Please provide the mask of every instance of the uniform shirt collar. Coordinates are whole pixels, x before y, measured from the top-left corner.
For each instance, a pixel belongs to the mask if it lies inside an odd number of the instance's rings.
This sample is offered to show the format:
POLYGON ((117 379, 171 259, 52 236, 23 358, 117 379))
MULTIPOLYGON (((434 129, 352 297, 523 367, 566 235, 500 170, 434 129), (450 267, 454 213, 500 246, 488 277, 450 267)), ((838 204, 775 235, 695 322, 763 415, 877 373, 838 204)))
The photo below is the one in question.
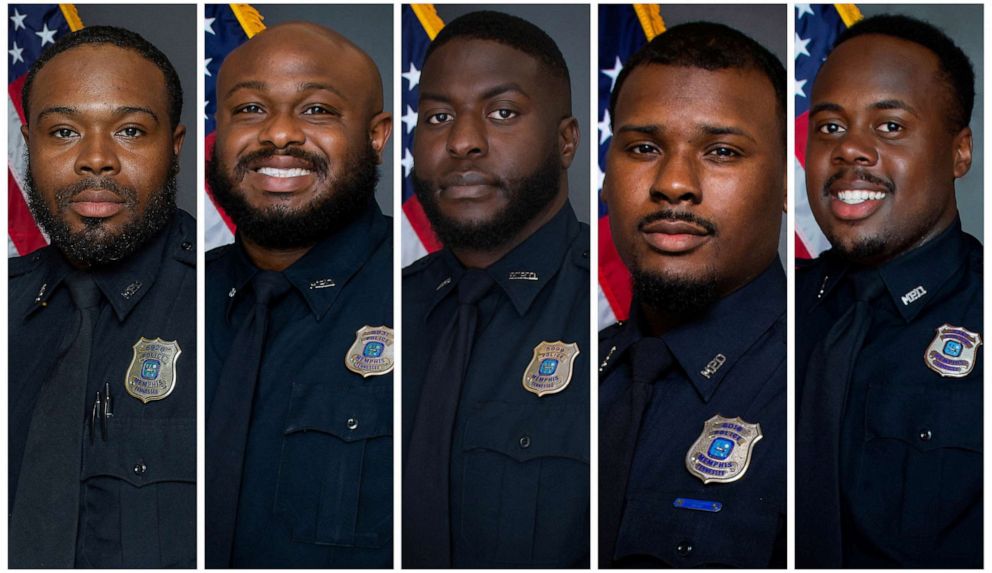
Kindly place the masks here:
MULTIPOLYGON (((164 229, 132 255, 119 262, 91 270, 91 275, 104 297, 113 308, 118 320, 123 321, 150 289, 155 282, 163 265, 164 257, 173 256, 184 260, 194 253, 195 236, 179 222, 180 216, 174 215, 164 229)), ((60 288, 64 280, 74 269, 57 248, 49 247, 41 256, 48 258, 45 265, 48 269, 43 276, 35 302, 28 310, 26 314, 46 305, 52 294, 60 288)))
MULTIPOLYGON (((525 315, 540 292, 551 280, 565 262, 571 244, 580 230, 580 225, 570 204, 566 203, 555 216, 518 246, 484 270, 509 298, 520 316, 525 315)), ((435 288, 435 293, 431 304, 432 308, 452 292, 466 269, 449 249, 443 249, 440 254, 446 275, 435 288)))
MULTIPOLYGON (((901 255, 877 268, 888 293, 903 319, 907 322, 912 320, 937 297, 937 293, 965 262, 967 250, 960 221, 957 217, 952 224, 937 236, 923 245, 901 255)), ((827 251, 821 277, 821 300, 830 296, 847 275, 857 272, 859 268, 841 258, 833 251, 827 251)))
MULTIPOLYGON (((343 287, 364 265, 381 242, 387 237, 389 230, 389 221, 373 201, 371 206, 353 222, 317 243, 302 257, 282 273, 305 301, 316 320, 320 321, 333 305, 343 287)), ((232 272, 232 287, 228 295, 227 315, 229 319, 235 302, 240 299, 248 284, 259 270, 252 262, 244 250, 240 235, 236 238, 232 272)), ((392 289, 390 282, 384 289, 392 289)))
MULTIPOLYGON (((697 319, 679 326, 661 336, 703 401, 708 402, 724 377, 775 322, 784 318, 786 310, 786 277, 777 257, 759 276, 741 288, 720 300, 703 315, 697 319)), ((642 326, 645 319, 636 298, 632 304, 630 320, 623 325, 615 340, 614 356, 609 358, 613 364, 619 363, 622 356, 634 343, 644 337, 642 326)))

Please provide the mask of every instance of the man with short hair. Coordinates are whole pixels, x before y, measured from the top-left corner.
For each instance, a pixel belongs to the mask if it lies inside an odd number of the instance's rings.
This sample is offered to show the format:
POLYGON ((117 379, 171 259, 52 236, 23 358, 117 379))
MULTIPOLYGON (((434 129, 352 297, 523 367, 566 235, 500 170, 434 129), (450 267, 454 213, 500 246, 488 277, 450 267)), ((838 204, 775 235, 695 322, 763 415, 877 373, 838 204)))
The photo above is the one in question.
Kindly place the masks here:
POLYGON ((629 319, 600 332, 599 560, 600 568, 715 567, 785 567, 786 479, 786 315, 785 276, 777 254, 782 211, 786 202, 785 69, 776 57, 754 40, 722 24, 695 22, 672 27, 639 50, 623 68, 611 97, 612 138, 608 152, 603 197, 609 207, 612 238, 633 279, 634 295, 629 319))
POLYGON ((445 248, 410 265, 403 275, 404 376, 403 381, 403 567, 411 568, 588 567, 589 487, 588 406, 589 226, 579 223, 568 201, 567 171, 579 143, 578 122, 572 115, 568 68, 554 41, 540 28, 520 18, 496 12, 474 12, 449 22, 428 48, 420 79, 420 99, 414 145, 416 193, 445 248))
POLYGON ((196 566, 196 320, 195 221, 175 206, 177 159, 187 130, 180 124, 182 90, 176 70, 162 52, 133 31, 96 25, 61 37, 32 64, 22 91, 29 165, 27 189, 32 213, 52 245, 9 262, 9 567, 14 568, 155 568, 196 566))
POLYGON ((797 566, 802 567, 982 567, 982 246, 960 229, 954 181, 967 173, 972 163, 972 135, 969 125, 974 98, 974 74, 967 56, 943 33, 928 23, 902 16, 883 15, 865 19, 843 33, 816 78, 811 95, 806 170, 809 204, 833 248, 797 271, 797 457, 797 566))
POLYGON ((392 402, 393 364, 391 223, 374 200, 378 166, 392 129, 391 115, 383 110, 382 82, 375 61, 343 35, 315 24, 294 22, 268 28, 232 52, 223 62, 217 81, 217 137, 207 172, 213 195, 237 225, 236 242, 207 253, 206 318, 207 342, 206 377, 206 554, 208 567, 267 568, 392 568, 392 402))

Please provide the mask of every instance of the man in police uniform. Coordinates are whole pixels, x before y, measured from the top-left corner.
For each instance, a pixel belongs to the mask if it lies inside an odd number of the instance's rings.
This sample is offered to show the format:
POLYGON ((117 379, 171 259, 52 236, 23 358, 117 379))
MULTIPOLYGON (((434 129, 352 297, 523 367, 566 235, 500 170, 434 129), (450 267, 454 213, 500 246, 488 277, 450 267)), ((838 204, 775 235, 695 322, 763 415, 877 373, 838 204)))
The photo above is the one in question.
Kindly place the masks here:
POLYGON ((974 75, 968 57, 943 33, 927 23, 900 16, 878 16, 861 21, 843 34, 818 74, 812 93, 806 172, 810 206, 833 248, 797 272, 797 565, 801 567, 982 567, 982 250, 977 240, 961 231, 953 182, 967 173, 972 162, 972 135, 968 126, 974 99, 974 75))
POLYGON ((90 27, 62 37, 31 66, 23 89, 24 129, 30 163, 27 186, 31 211, 52 245, 10 262, 9 303, 9 567, 14 568, 196 567, 196 322, 195 221, 175 206, 177 160, 186 130, 180 123, 182 91, 176 71, 163 53, 133 32, 113 27, 90 27))
POLYGON ((392 568, 392 376, 393 362, 391 225, 374 200, 378 164, 392 129, 391 114, 383 112, 382 84, 376 63, 342 35, 314 24, 290 23, 265 30, 227 56, 217 80, 217 138, 207 175, 216 198, 238 226, 235 243, 207 253, 207 469, 207 567, 392 568))
POLYGON ((579 137, 577 121, 572 115, 568 69, 554 41, 532 23, 498 12, 475 12, 450 21, 429 47, 420 78, 420 100, 414 146, 416 192, 445 248, 412 264, 403 275, 404 376, 403 381, 403 516, 404 568, 588 567, 589 496, 588 397, 588 275, 589 227, 579 223, 568 201, 567 169, 576 153, 579 137))
POLYGON ((600 567, 784 567, 786 498, 786 317, 785 276, 777 254, 782 211, 786 203, 785 70, 774 54, 740 32, 719 24, 698 22, 673 27, 642 48, 624 67, 611 97, 612 138, 608 154, 603 196, 608 205, 613 241, 633 277, 634 297, 629 320, 600 332, 600 514, 600 567))

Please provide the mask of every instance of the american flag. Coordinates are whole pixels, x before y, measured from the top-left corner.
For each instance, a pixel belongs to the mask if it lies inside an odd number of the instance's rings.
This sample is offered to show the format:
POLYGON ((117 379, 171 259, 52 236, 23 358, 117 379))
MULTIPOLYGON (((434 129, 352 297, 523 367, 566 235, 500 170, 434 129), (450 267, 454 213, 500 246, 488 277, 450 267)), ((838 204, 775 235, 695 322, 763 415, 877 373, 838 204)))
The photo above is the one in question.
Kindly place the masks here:
POLYGON ((630 275, 617 253, 611 236, 607 207, 603 201, 601 194, 606 164, 606 156, 611 136, 609 112, 609 98, 624 64, 642 46, 666 29, 657 4, 615 4, 599 6, 599 46, 598 149, 598 162, 597 193, 599 209, 598 227, 599 231, 599 266, 598 270, 599 294, 599 328, 603 328, 619 320, 626 320, 632 297, 630 275))
POLYGON ((412 180, 413 162, 412 152, 414 132, 418 116, 420 70, 428 47, 444 25, 432 4, 409 4, 402 7, 402 96, 401 101, 402 187, 401 250, 402 265, 406 266, 425 255, 441 248, 441 244, 432 231, 425 214, 415 194, 412 180))
POLYGON ((796 4, 795 37, 795 149, 796 169, 795 252, 797 258, 814 258, 829 247, 829 243, 816 224, 809 207, 806 191, 804 170, 808 128, 809 97, 816 74, 841 32, 863 17, 855 4, 796 4))
POLYGON ((26 123, 22 103, 22 91, 28 70, 41 54, 44 48, 54 43, 58 37, 84 27, 73 4, 10 4, 9 10, 8 38, 10 43, 8 71, 8 256, 24 255, 47 245, 47 239, 35 223, 27 205, 27 199, 24 191, 27 171, 26 145, 19 130, 26 123))
MULTIPOLYGON (((205 60, 204 64, 205 84, 205 99, 204 105, 205 121, 205 160, 210 162, 216 127, 214 116, 216 109, 216 99, 215 94, 217 73, 223 61, 229 53, 265 28, 261 14, 249 4, 206 4, 204 28, 205 40, 205 60)), ((233 242, 235 225, 214 200, 208 184, 206 190, 209 200, 205 202, 203 218, 205 248, 209 249, 233 242)))

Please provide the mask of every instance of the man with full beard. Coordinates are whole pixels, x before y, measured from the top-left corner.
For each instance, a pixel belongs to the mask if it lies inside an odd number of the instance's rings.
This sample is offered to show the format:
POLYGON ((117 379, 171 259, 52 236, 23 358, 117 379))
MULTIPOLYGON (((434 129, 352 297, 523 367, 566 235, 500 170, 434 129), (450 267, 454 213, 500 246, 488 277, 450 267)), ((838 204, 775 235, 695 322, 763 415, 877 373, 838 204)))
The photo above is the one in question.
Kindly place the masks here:
POLYGON ((600 332, 599 444, 599 559, 601 568, 718 567, 784 567, 786 563, 786 280, 777 251, 786 192, 785 68, 772 53, 742 33, 719 24, 696 22, 674 26, 641 49, 624 66, 611 97, 612 138, 608 152, 603 197, 609 207, 611 232, 618 252, 633 276, 634 295, 629 320, 600 332))
POLYGON ((968 173, 972 163, 972 132, 969 126, 975 95, 975 75, 967 55, 944 33, 928 23, 902 16, 882 15, 864 19, 842 34, 817 75, 811 93, 806 168, 807 191, 813 216, 831 243, 831 249, 796 272, 796 540, 797 566, 833 568, 981 568, 983 561, 983 481, 982 244, 961 229, 954 182, 968 173))
POLYGON ((445 248, 409 266, 403 276, 404 375, 403 380, 403 518, 404 568, 588 567, 589 472, 588 415, 589 227, 579 223, 568 201, 567 171, 580 141, 577 120, 572 116, 569 72, 557 45, 544 31, 519 18, 495 12, 475 12, 451 21, 437 36, 427 51, 420 79, 420 99, 414 147, 416 193, 445 248))
POLYGON ((217 82, 217 137, 207 175, 215 197, 237 225, 236 243, 208 252, 206 303, 207 354, 206 365, 206 554, 208 567, 269 568, 392 568, 392 374, 393 366, 391 225, 374 200, 377 166, 392 129, 391 114, 383 112, 382 84, 376 64, 354 44, 335 32, 313 24, 291 23, 264 30, 230 54, 223 62, 217 82))
POLYGON ((29 164, 26 185, 31 211, 52 245, 10 262, 9 303, 9 567, 14 568, 196 567, 196 320, 195 221, 175 206, 177 161, 186 131, 181 123, 182 90, 177 73, 165 55, 137 34, 124 29, 96 26, 60 37, 30 68, 23 90, 24 128, 29 164))

